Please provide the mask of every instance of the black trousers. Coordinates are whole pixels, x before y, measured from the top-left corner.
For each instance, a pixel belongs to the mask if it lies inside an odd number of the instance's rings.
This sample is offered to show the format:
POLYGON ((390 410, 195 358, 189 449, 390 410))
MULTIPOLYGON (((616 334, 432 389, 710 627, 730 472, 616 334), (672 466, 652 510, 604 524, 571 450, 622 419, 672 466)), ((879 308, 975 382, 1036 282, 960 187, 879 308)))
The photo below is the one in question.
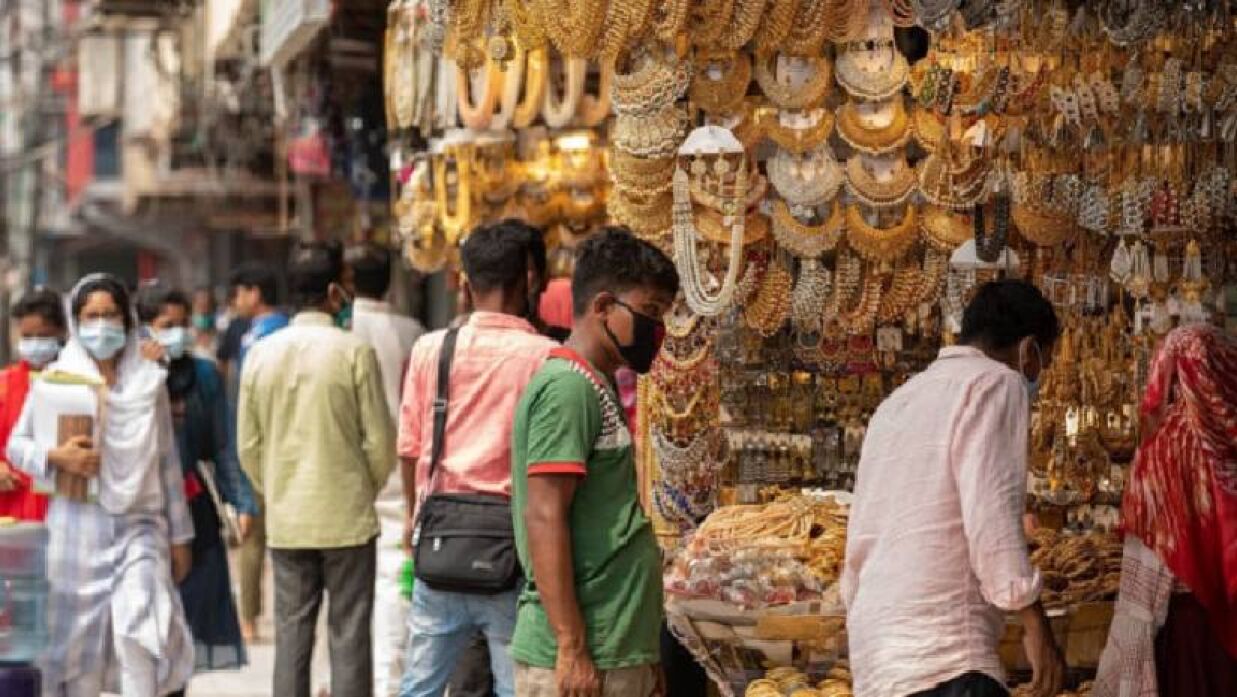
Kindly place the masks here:
POLYGON ((989 676, 978 672, 970 672, 941 684, 932 689, 911 695, 910 697, 1008 697, 1009 693, 1007 689, 997 681, 989 676))
POLYGON ((458 659, 454 670, 448 682, 447 694, 451 697, 495 697, 494 684, 488 645, 483 634, 478 633, 458 659))

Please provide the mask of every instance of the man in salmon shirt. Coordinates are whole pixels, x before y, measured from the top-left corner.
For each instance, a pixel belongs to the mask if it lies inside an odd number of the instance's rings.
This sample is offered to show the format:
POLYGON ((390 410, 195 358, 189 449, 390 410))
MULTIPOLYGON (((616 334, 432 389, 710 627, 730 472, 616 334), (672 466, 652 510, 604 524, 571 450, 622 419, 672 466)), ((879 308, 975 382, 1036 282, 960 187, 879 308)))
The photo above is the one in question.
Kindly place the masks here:
MULTIPOLYGON (((62 301, 58 294, 45 288, 38 288, 22 298, 14 308, 13 316, 16 320, 20 339, 18 346, 19 361, 0 371, 0 453, 4 452, 11 431, 20 416, 29 388, 31 374, 38 371, 56 359, 65 339, 66 323, 62 301)), ((0 518, 7 517, 30 521, 42 521, 46 515, 48 504, 47 496, 32 491, 31 478, 0 458, 0 518)))

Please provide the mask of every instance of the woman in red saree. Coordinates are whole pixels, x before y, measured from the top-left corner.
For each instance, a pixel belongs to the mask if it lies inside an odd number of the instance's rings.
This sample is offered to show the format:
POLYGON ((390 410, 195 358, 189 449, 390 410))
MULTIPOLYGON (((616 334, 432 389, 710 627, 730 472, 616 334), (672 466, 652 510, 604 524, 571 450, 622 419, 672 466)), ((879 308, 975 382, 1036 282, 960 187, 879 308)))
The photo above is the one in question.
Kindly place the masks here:
MULTIPOLYGON (((54 291, 39 288, 24 296, 14 308, 13 315, 17 322, 20 339, 18 346, 19 361, 0 371, 0 454, 4 452, 11 432, 21 413, 29 389, 31 373, 43 368, 55 359, 65 338, 66 324, 62 300, 54 291)), ((42 521, 46 515, 48 504, 47 497, 32 490, 30 477, 13 467, 0 455, 0 518, 12 518, 25 521, 42 521)))
POLYGON ((1174 330, 1165 340, 1153 364, 1143 405, 1144 437, 1134 463, 1123 506, 1123 521, 1126 537, 1120 595, 1107 646, 1101 661, 1094 697, 1217 697, 1237 694, 1237 341, 1211 326, 1198 325, 1174 330))

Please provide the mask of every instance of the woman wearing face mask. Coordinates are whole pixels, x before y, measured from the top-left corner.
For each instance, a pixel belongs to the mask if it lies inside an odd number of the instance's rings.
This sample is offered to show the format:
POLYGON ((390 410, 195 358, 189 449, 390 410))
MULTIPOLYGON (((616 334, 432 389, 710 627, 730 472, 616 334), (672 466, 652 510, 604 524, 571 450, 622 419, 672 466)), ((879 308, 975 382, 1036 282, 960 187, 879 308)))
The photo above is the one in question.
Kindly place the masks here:
POLYGON ((137 297, 137 315, 151 338, 143 348, 148 357, 167 364, 167 386, 188 503, 194 521, 193 567, 180 585, 181 600, 196 643, 197 670, 225 670, 239 667, 247 663, 236 608, 232 596, 226 546, 220 531, 220 515, 206 486, 214 482, 222 499, 238 510, 240 535, 245 536, 257 511, 253 492, 232 453, 228 440, 226 393, 221 375, 212 361, 194 355, 190 323, 190 300, 183 292, 155 285, 142 288, 137 297), (205 462, 214 463, 213 476, 202 467, 205 462))
MULTIPOLYGON (((66 324, 62 301, 56 292, 40 287, 20 299, 13 311, 20 337, 18 348, 19 361, 0 372, 0 445, 7 443, 10 434, 20 415, 29 391, 31 374, 42 370, 58 356, 65 336, 66 324)), ((34 491, 30 477, 12 466, 0 456, 0 516, 30 521, 41 521, 45 518, 48 504, 47 497, 34 491)))
POLYGON ((127 290, 117 278, 96 273, 81 280, 70 295, 69 340, 59 356, 36 380, 8 445, 8 460, 39 482, 57 488, 48 510, 50 599, 47 614, 50 646, 41 663, 45 695, 98 696, 104 689, 133 697, 156 697, 184 687, 194 667, 193 644, 174 583, 189 572, 193 524, 187 507, 162 367, 141 357, 127 290))

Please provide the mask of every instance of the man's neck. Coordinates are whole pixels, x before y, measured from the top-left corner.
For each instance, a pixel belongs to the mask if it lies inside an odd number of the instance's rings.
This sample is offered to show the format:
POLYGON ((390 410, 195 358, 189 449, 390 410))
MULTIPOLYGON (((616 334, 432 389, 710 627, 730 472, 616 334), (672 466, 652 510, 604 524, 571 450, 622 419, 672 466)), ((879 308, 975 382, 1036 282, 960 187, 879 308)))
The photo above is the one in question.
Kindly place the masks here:
POLYGON ((257 320, 269 315, 274 314, 277 310, 273 307, 268 305, 261 305, 255 312, 252 319, 257 320))
POLYGON ((620 366, 613 361, 607 348, 606 344, 608 337, 594 335, 582 329, 576 328, 569 336, 564 346, 578 354, 592 365, 608 379, 613 382, 615 373, 620 366))

